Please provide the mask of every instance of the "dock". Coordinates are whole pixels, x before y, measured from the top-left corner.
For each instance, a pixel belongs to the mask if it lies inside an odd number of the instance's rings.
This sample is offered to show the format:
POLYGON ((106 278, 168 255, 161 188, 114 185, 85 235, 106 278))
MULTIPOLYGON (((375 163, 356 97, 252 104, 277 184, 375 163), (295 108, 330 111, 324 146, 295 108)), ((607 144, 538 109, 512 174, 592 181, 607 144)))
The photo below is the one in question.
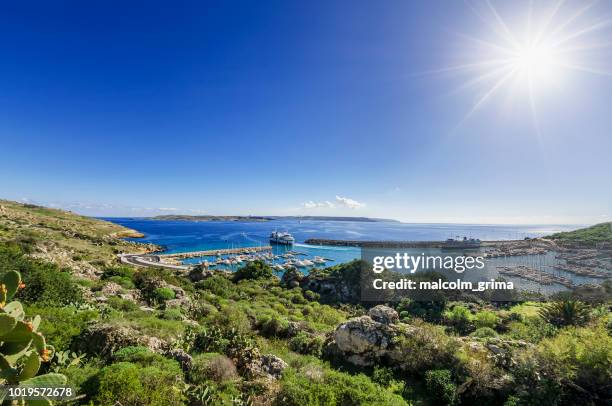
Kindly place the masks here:
POLYGON ((249 247, 236 248, 220 249, 197 251, 186 252, 165 254, 156 254, 155 256, 165 259, 178 259, 193 258, 209 256, 226 255, 239 255, 272 250, 272 246, 268 245, 267 246, 249 247))

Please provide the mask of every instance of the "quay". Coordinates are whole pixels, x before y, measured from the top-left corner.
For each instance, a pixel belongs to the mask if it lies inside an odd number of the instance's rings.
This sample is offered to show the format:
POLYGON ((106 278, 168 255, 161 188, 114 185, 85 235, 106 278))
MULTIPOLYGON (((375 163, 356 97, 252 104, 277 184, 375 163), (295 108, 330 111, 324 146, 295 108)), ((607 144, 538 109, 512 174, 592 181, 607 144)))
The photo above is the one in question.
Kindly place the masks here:
POLYGON ((162 259, 180 259, 202 257, 207 256, 228 255, 235 254, 239 255, 272 250, 272 246, 268 245, 267 246, 251 247, 220 249, 197 251, 186 252, 165 254, 158 254, 154 255, 162 259))

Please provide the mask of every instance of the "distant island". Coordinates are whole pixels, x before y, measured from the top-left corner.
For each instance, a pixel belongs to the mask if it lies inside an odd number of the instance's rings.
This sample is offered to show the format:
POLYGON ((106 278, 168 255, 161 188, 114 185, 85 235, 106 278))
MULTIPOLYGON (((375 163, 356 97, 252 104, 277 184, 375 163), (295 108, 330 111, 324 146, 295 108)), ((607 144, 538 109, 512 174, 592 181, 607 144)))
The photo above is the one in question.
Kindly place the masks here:
POLYGON ((216 221, 239 221, 262 222, 278 220, 298 220, 331 221, 342 221, 365 222, 400 222, 396 220, 378 218, 339 216, 235 216, 195 215, 160 215, 148 218, 151 220, 176 221, 197 221, 201 222, 216 221))

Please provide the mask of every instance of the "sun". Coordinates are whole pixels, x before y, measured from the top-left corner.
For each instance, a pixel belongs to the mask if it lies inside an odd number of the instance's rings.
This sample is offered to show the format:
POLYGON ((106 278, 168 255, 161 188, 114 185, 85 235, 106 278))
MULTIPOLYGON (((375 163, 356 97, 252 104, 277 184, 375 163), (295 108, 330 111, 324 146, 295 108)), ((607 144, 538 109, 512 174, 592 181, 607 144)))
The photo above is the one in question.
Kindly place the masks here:
POLYGON ((544 80, 553 77, 557 77, 562 73, 563 67, 563 62, 560 56, 553 47, 546 44, 528 44, 516 50, 516 55, 511 63, 514 70, 531 80, 544 80))
MULTIPOLYGON (((513 24, 509 24, 506 19, 488 0, 484 0, 479 7, 472 6, 472 10, 481 22, 480 35, 472 36, 459 33, 466 44, 466 52, 460 64, 436 71, 461 75, 465 78, 457 90, 466 91, 473 88, 478 96, 462 121, 463 122, 505 89, 518 102, 527 102, 531 109, 533 118, 537 123, 536 96, 555 86, 559 87, 568 81, 571 73, 589 73, 603 75, 612 75, 607 70, 597 67, 593 62, 602 51, 609 52, 611 32, 601 32, 610 28, 612 20, 599 17, 595 20, 589 17, 589 11, 596 3, 589 3, 576 10, 562 0, 549 7, 534 10, 532 1, 523 16, 511 15, 513 24)), ((516 7, 509 12, 516 14, 516 7)))

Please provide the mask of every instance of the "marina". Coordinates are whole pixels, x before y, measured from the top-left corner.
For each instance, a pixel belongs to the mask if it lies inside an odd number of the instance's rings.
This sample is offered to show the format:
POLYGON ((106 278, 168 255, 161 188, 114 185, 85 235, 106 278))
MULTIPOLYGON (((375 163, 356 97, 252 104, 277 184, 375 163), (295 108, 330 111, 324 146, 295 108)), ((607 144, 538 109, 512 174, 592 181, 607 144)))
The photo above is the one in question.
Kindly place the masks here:
POLYGON ((327 267, 361 258, 363 247, 399 249, 411 255, 445 255, 481 256, 485 258, 485 268, 466 276, 475 281, 500 277, 513 278, 516 287, 549 294, 585 284, 597 284, 608 278, 610 263, 609 252, 601 249, 570 249, 559 246, 552 240, 538 238, 538 232, 549 234, 552 230, 539 228, 531 233, 528 227, 514 227, 512 232, 495 226, 415 225, 396 223, 372 223, 337 221, 291 220, 276 220, 268 222, 229 221, 225 222, 155 221, 122 218, 121 223, 144 234, 146 238, 133 240, 154 243, 163 247, 163 251, 138 257, 128 256, 123 259, 137 266, 155 266, 185 272, 197 266, 213 270, 232 272, 255 260, 266 262, 279 277, 288 269, 294 268, 305 274, 313 269, 327 267), (476 238, 467 237, 464 245, 461 238, 453 237, 453 248, 447 245, 448 236, 479 236, 480 247, 476 238), (525 236, 521 239, 493 240, 506 236, 525 236), (286 233, 294 239, 286 238, 287 244, 276 241, 286 233))

